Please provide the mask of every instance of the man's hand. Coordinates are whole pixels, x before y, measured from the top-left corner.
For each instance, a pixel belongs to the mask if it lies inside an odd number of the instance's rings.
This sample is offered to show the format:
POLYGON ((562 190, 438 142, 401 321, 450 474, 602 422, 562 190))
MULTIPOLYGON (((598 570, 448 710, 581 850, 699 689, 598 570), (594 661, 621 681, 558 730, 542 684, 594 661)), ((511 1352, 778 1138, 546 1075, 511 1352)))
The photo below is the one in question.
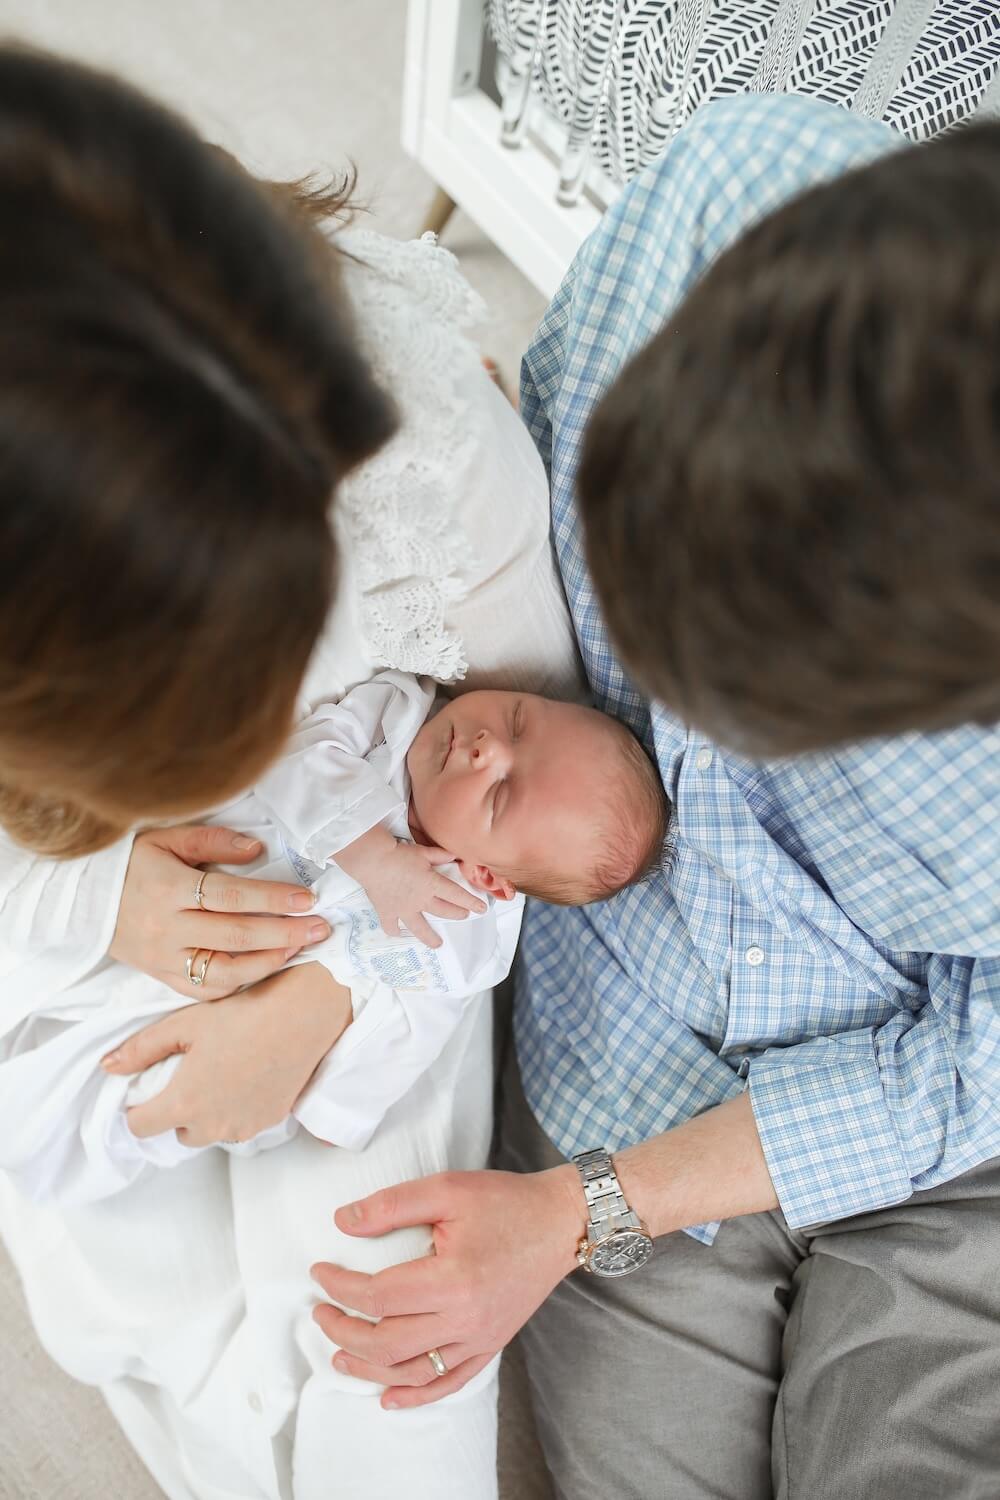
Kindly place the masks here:
POLYGON ((439 873, 435 867, 452 861, 455 856, 440 848, 396 839, 383 827, 372 829, 334 856, 336 863, 363 886, 385 933, 398 936, 401 921, 413 936, 431 948, 440 947, 442 940, 426 920, 424 913, 453 920, 465 919, 470 912, 479 913, 485 910, 485 903, 454 881, 439 873))
POLYGON ((373 1237, 407 1225, 430 1224, 436 1253, 368 1276, 325 1263, 312 1267, 312 1275, 331 1299, 379 1321, 376 1325, 350 1316, 324 1302, 313 1313, 322 1330, 340 1349, 333 1362, 337 1370, 388 1386, 381 1400, 385 1408, 423 1406, 462 1388, 512 1338, 562 1278, 574 1268, 577 1245, 586 1228, 586 1207, 576 1169, 569 1165, 526 1176, 495 1171, 446 1173, 389 1188, 337 1211, 335 1221, 343 1233, 373 1237), (449 1371, 438 1378, 426 1351, 437 1348, 449 1371))
MULTIPOLYGON (((577 1169, 568 1163, 541 1173, 520 1175, 497 1172, 448 1173, 396 1186, 338 1210, 335 1221, 343 1232, 367 1237, 408 1225, 429 1224, 432 1229, 436 1254, 368 1276, 327 1264, 314 1265, 311 1272, 330 1298, 379 1322, 374 1326, 323 1303, 313 1313, 322 1330, 344 1351, 333 1362, 344 1372, 390 1386, 382 1398, 383 1406, 421 1406, 461 1388, 514 1336, 562 1277, 574 1268, 577 1245, 585 1233, 588 1215, 577 1169), (433 1347, 440 1352, 450 1373, 438 1378, 426 1354, 433 1347)), ((655 1237, 692 1225, 775 1208, 778 1204, 755 1123, 749 1093, 745 1092, 648 1141, 615 1153, 614 1162, 626 1199, 655 1237)))
POLYGON ((162 1093, 128 1111, 128 1126, 137 1137, 150 1137, 174 1129, 183 1144, 194 1147, 225 1141, 245 1141, 287 1117, 322 1057, 333 1046, 352 1019, 350 993, 317 964, 309 964, 275 975, 241 994, 209 1004, 196 1004, 179 1010, 137 1032, 102 1061, 106 1071, 120 1075, 140 1072, 166 1057, 183 1052, 183 1061, 162 1093))

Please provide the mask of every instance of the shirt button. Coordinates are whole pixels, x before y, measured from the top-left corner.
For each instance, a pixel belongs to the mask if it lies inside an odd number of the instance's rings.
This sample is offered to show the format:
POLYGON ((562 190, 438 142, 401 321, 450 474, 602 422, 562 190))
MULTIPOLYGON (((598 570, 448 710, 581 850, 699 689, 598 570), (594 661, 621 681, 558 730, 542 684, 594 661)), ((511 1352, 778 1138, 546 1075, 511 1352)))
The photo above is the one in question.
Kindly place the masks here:
POLYGON ((259 1394, 255 1391, 248 1394, 247 1399, 247 1403, 250 1409, 254 1414, 259 1415, 263 1413, 263 1403, 259 1394))
POLYGON ((709 748, 701 748, 697 753, 695 757, 695 766, 698 771, 705 771, 711 766, 714 758, 713 753, 709 748))
POLYGON ((763 963, 765 959, 765 953, 763 949, 757 945, 753 945, 746 950, 745 957, 747 964, 753 967, 757 967, 763 963))

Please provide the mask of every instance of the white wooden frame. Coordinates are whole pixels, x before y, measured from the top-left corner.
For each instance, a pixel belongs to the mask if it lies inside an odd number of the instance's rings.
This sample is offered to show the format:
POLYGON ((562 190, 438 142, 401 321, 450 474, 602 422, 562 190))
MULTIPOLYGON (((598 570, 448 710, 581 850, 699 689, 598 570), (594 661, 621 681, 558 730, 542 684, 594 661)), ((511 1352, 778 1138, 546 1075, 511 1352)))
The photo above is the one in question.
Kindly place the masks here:
POLYGON ((586 196, 571 208, 556 202, 560 148, 557 131, 541 122, 514 151, 500 144, 500 108, 477 85, 484 24, 484 0, 409 0, 404 75, 402 141, 404 147, 546 296, 552 295, 580 243, 600 220, 601 207, 586 196))

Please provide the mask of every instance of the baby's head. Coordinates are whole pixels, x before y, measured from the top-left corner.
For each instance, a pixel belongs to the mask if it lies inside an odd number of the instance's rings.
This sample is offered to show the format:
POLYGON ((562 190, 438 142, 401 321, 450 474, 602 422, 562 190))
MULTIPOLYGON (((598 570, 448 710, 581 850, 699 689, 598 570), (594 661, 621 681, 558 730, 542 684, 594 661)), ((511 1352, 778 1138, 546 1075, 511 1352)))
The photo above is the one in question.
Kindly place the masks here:
POLYGON ((657 860, 666 831, 667 804, 657 771, 633 735, 617 721, 590 708, 517 692, 474 691, 450 701, 419 730, 406 759, 412 786, 411 823, 415 831, 454 854, 470 884, 506 900, 519 890, 559 904, 576 905, 608 897, 641 877, 657 860))

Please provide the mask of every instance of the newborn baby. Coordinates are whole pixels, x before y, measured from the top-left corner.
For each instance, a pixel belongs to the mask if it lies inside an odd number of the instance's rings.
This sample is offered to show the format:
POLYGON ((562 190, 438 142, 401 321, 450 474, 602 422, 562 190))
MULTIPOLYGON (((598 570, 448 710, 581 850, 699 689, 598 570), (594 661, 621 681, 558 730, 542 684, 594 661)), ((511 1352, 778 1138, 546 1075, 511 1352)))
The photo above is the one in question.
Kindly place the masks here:
MULTIPOLYGON (((561 904, 579 905, 610 896, 642 875, 654 860, 664 835, 665 799, 657 772, 637 741, 621 723, 590 708, 517 692, 477 691, 443 703, 418 731, 405 758, 410 787, 407 825, 416 843, 452 853, 458 869, 471 886, 508 901, 519 891, 561 904)), ((394 850, 401 857, 406 847, 362 838, 336 854, 337 863, 360 880, 377 906, 394 850)))
MULTIPOLYGON (((323 1140, 357 1149, 364 1146, 388 1108, 438 1055, 471 999, 507 977, 516 947, 524 893, 568 905, 606 898, 644 875, 658 861, 668 811, 658 772, 626 727, 591 708, 514 692, 474 691, 453 700, 437 699, 434 682, 387 670, 332 704, 324 704, 298 726, 280 759, 253 789, 211 817, 259 838, 265 851, 249 872, 271 879, 298 879, 316 893, 315 912, 331 924, 330 939, 297 955, 293 962, 321 962, 351 992, 355 1021, 319 1068, 288 1121, 232 1149, 258 1149, 286 1140, 299 1122, 323 1140)), ((162 1090, 180 1060, 172 1057, 139 1075, 123 1103, 135 1105, 162 1090)), ((203 950, 188 962, 193 984, 203 981, 213 955, 203 950)), ((169 1165, 159 1136, 158 1165, 169 1165)), ((177 1160, 190 1153, 178 1143, 177 1160)))

